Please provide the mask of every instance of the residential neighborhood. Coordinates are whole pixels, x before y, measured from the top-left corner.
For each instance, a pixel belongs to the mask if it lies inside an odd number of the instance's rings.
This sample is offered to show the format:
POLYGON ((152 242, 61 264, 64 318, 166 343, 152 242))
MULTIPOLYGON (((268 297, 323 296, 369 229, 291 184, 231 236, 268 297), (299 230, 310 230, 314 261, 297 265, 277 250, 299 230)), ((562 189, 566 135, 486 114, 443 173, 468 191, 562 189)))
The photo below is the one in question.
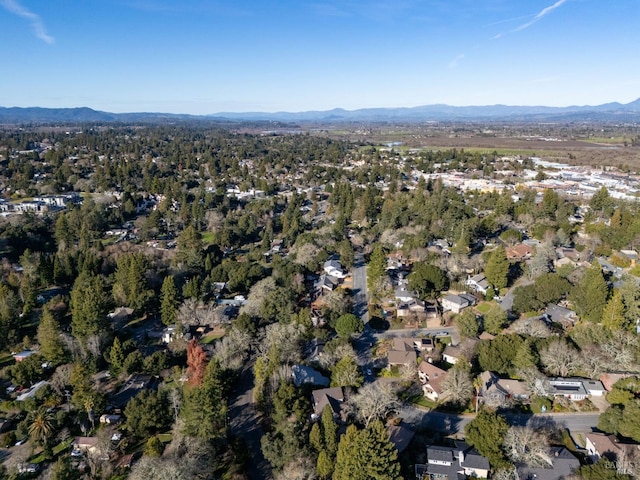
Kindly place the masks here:
POLYGON ((588 167, 541 159, 538 155, 513 155, 352 143, 316 135, 270 134, 171 126, 171 142, 155 127, 104 129, 81 128, 73 133, 0 131, 1 192, 0 263, 2 474, 23 478, 66 472, 62 478, 138 479, 152 471, 173 478, 198 478, 205 469, 222 478, 335 478, 410 478, 436 480, 467 478, 597 478, 633 478, 640 474, 637 404, 640 393, 640 271, 637 266, 640 225, 634 191, 637 176, 621 166, 588 167), (31 138, 29 154, 13 146, 12 134, 31 138), (52 163, 67 170, 66 179, 49 167, 52 163), (42 174, 23 177, 24 165, 42 174), (385 460, 360 459, 360 450, 385 460), (102 142, 117 146, 113 152, 103 151, 102 142), (286 476, 302 470, 306 477, 286 476))

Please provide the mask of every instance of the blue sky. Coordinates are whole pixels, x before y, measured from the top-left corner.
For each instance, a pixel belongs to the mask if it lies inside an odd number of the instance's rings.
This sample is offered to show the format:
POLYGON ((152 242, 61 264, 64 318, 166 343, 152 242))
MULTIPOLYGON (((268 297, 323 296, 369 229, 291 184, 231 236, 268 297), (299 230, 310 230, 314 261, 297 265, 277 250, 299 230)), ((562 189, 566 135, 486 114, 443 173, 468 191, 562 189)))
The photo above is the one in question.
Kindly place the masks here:
POLYGON ((640 63, 636 57, 640 39, 640 0, 133 0, 0 0, 0 106, 88 107, 113 112, 143 111, 206 114, 227 111, 298 111, 335 108, 404 107, 441 103, 456 105, 585 105, 616 101, 626 103, 640 97, 640 63))

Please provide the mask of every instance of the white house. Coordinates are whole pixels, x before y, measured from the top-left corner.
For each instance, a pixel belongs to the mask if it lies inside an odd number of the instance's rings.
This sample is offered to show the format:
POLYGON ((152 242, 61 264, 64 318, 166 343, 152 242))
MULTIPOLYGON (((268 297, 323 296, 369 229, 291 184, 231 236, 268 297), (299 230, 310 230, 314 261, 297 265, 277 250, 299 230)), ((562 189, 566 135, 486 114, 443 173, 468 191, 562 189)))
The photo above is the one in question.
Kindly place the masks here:
POLYGON ((341 278, 341 279, 347 277, 343 272, 342 266, 339 260, 334 259, 330 259, 325 262, 323 266, 324 272, 329 275, 334 277, 341 278))

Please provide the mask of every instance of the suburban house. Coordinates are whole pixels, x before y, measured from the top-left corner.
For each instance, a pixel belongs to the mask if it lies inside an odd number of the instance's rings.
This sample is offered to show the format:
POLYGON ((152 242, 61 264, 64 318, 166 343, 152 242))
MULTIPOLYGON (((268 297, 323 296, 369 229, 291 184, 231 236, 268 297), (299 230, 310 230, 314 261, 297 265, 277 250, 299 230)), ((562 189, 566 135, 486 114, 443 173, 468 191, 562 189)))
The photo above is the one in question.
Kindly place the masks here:
POLYGON ((470 287, 474 291, 484 296, 486 295, 490 285, 486 278, 486 276, 482 273, 472 276, 468 276, 466 281, 466 285, 470 287))
POLYGON ((493 406, 497 407, 505 404, 510 400, 520 401, 529 399, 529 395, 525 383, 521 381, 508 379, 502 379, 492 372, 484 371, 480 376, 481 383, 480 394, 484 403, 489 406, 493 406))
POLYGON ((25 350, 20 352, 13 355, 13 359, 14 358, 16 362, 20 362, 29 357, 37 352, 30 350, 25 350))
POLYGON ((524 479, 547 480, 563 480, 570 476, 574 470, 580 467, 580 462, 569 450, 564 447, 550 447, 550 456, 552 465, 547 468, 533 468, 523 464, 517 465, 517 471, 519 478, 524 479))
POLYGON ((556 304, 548 304, 546 308, 542 319, 547 321, 561 324, 563 328, 567 328, 573 326, 578 319, 577 313, 570 309, 560 306, 556 304))
POLYGON ((605 389, 603 385, 599 380, 595 380, 576 378, 550 378, 549 382, 552 388, 552 394, 555 396, 561 396, 569 399, 573 401, 578 401, 586 399, 589 395, 598 396, 603 396, 605 393, 605 389))
POLYGON ((471 357, 476 345, 479 339, 469 338, 456 345, 447 345, 444 350, 442 356, 443 360, 450 364, 455 364, 461 359, 468 361, 471 357))
POLYGON ((99 441, 98 437, 75 437, 73 443, 73 450, 83 452, 89 452, 91 453, 97 450, 98 445, 99 441))
POLYGON ((108 317, 114 325, 121 325, 128 321, 130 317, 134 311, 132 308, 124 307, 118 307, 112 312, 107 315, 108 317))
POLYGON ((346 277, 346 276, 343 272, 342 266, 339 260, 335 259, 329 259, 324 263, 323 268, 324 272, 329 276, 336 277, 342 279, 346 277))
POLYGON ((340 278, 338 277, 323 273, 319 278, 315 285, 315 290, 318 295, 325 291, 330 292, 337 288, 340 284, 340 278))
POLYGON ((388 367, 416 364, 417 360, 417 353, 413 350, 408 351, 402 350, 390 350, 387 355, 388 363, 388 367))
POLYGON ((505 250, 506 255, 508 260, 513 261, 523 261, 532 257, 533 251, 533 247, 523 243, 521 243, 512 247, 507 247, 505 250))
POLYGON ((408 290, 408 285, 404 282, 399 284, 395 291, 395 297, 396 301, 406 303, 411 302, 416 300, 417 296, 414 292, 408 290))
POLYGON ((427 446, 427 464, 415 464, 415 471, 416 479, 421 480, 457 480, 462 477, 487 478, 489 473, 490 467, 488 459, 480 455, 476 450, 465 443, 457 440, 454 447, 436 446, 435 445, 427 446))
POLYGON ((330 379, 324 376, 316 370, 307 366, 296 364, 291 367, 293 381, 295 386, 299 387, 305 384, 328 387, 330 383, 330 379))
POLYGON ((429 352, 433 351, 434 346, 433 339, 428 337, 422 338, 410 338, 395 337, 393 340, 393 350, 408 351, 414 351, 416 350, 420 352, 424 351, 429 352))
POLYGON ((458 295, 454 294, 450 294, 442 298, 441 302, 442 304, 443 311, 452 311, 455 313, 459 313, 465 308, 476 304, 477 300, 475 296, 468 294, 463 293, 458 295))
POLYGON ((636 451, 640 450, 640 445, 636 444, 631 444, 620 442, 615 435, 602 433, 590 432, 585 435, 585 446, 591 460, 595 463, 602 458, 604 458, 615 464, 632 455, 636 451))
POLYGON ((324 408, 328 405, 331 409, 333 411, 334 417, 339 417, 341 412, 342 404, 344 401, 344 393, 342 387, 333 387, 329 388, 325 388, 312 391, 312 399, 313 413, 311 416, 312 420, 318 420, 322 415, 324 408))
POLYGON ((421 383, 424 396, 433 401, 439 401, 442 395, 444 390, 442 385, 447 375, 447 372, 427 361, 422 361, 418 367, 418 375, 421 383))

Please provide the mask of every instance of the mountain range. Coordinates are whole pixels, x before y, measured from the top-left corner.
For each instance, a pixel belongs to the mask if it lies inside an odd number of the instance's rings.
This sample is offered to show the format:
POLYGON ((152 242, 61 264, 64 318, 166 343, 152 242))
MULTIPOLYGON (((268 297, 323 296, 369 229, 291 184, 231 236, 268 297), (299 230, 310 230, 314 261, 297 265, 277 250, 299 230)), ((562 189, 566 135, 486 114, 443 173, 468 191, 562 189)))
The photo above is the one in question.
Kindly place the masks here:
POLYGON ((327 123, 342 122, 424 122, 428 121, 559 122, 640 122, 640 98, 631 102, 626 104, 616 102, 593 106, 570 106, 566 107, 494 105, 486 106, 454 106, 438 104, 405 108, 369 108, 353 110, 336 109, 325 111, 287 112, 246 112, 242 113, 224 112, 205 115, 172 114, 166 113, 113 113, 95 110, 87 107, 72 108, 10 107, 0 107, 0 123, 104 123, 119 122, 172 123, 184 121, 221 121, 242 122, 246 121, 309 122, 327 123))

